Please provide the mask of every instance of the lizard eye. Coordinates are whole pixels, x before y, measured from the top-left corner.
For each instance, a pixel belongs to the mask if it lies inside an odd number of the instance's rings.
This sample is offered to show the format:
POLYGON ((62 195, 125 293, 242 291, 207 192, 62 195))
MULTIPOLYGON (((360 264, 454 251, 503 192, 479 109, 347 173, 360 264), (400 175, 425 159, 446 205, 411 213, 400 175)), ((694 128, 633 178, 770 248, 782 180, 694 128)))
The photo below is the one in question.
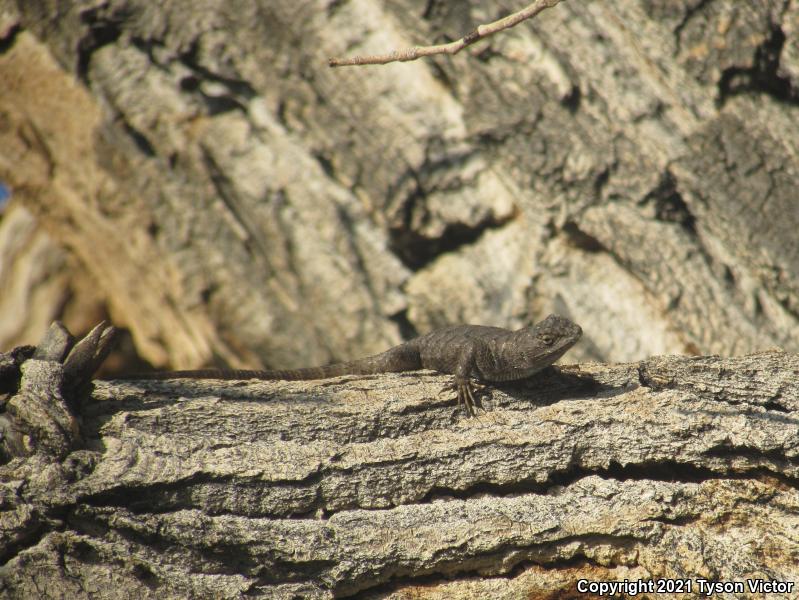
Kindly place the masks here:
POLYGON ((544 344, 549 345, 553 342, 553 339, 551 335, 547 334, 542 334, 541 336, 541 340, 542 340, 544 344))

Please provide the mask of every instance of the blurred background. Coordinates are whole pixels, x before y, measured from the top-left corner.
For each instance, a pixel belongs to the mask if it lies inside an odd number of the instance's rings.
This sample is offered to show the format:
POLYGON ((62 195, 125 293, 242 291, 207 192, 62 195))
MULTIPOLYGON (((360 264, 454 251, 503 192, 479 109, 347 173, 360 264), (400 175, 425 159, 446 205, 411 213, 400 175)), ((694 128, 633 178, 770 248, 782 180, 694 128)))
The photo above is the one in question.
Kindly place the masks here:
POLYGON ((741 354, 775 347, 799 350, 799 2, 780 1, 686 0, 564 1, 538 16, 454 55, 386 65, 330 69, 326 59, 449 41, 525 6, 523 2, 376 0, 204 0, 199 2, 0 0, 0 349, 36 342, 53 319, 62 319, 73 333, 85 332, 103 317, 127 331, 109 367, 112 374, 147 367, 288 367, 319 364, 366 355, 446 324, 474 323, 516 328, 554 312, 580 323, 585 335, 565 361, 630 361, 656 354, 741 354))

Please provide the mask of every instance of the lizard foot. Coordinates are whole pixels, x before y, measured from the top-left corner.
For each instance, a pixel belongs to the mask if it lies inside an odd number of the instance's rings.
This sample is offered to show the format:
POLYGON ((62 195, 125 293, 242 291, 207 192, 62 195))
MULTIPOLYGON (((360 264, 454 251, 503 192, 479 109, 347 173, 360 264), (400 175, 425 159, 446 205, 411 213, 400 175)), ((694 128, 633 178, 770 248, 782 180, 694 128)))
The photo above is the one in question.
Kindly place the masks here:
POLYGON ((464 410, 468 417, 472 417, 476 416, 476 409, 485 411, 482 405, 480 397, 483 391, 486 386, 467 379, 462 381, 456 380, 445 386, 439 394, 440 395, 446 392, 457 391, 458 408, 463 404, 464 410))

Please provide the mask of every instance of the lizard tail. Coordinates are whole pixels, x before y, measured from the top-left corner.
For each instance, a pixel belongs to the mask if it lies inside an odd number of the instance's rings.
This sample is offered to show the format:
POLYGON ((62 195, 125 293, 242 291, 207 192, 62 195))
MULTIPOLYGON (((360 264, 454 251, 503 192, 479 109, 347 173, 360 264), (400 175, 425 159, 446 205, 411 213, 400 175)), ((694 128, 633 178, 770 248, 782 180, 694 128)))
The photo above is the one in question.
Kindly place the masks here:
POLYGON ((241 380, 257 379, 262 380, 306 380, 321 379, 349 373, 352 371, 340 370, 349 366, 349 362, 321 367, 314 367, 289 370, 245 370, 223 369, 209 369, 166 371, 158 371, 139 373, 124 376, 122 379, 139 380, 196 379, 241 380))
POLYGON ((284 370, 255 370, 211 369, 168 371, 159 371, 129 375, 122 378, 137 380, 198 379, 242 380, 252 379, 267 380, 314 380, 346 375, 362 375, 413 370, 421 368, 421 362, 415 348, 407 344, 403 344, 380 354, 352 361, 323 366, 284 370))
POLYGON ((314 374, 319 368, 309 368, 307 369, 285 370, 250 370, 216 369, 183 370, 171 371, 156 371, 130 374, 122 377, 122 379, 139 380, 195 379, 244 380, 252 379, 271 380, 314 379, 324 377, 314 374))

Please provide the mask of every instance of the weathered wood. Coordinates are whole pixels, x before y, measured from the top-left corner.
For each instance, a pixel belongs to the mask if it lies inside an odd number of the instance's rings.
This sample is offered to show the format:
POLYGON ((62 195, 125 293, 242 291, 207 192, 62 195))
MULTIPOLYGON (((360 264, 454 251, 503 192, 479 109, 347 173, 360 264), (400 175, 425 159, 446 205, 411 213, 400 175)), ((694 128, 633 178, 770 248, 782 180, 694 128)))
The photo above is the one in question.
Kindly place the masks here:
POLYGON ((31 354, 24 348, 18 348, 3 357, 2 386, 6 396, 11 395, 3 404, 0 416, 0 456, 4 460, 40 453, 60 460, 78 444, 80 435, 78 417, 76 411, 77 397, 84 395, 95 373, 114 345, 115 329, 102 322, 78 342, 60 322, 53 322, 38 347, 31 354), (23 360, 29 354, 31 359, 23 360))
MULTIPOLYGON (((799 187, 797 4, 776 0, 757 2, 662 0, 566 1, 455 56, 377 67, 331 70, 327 57, 458 39, 470 30, 521 8, 490 3, 459 5, 353 0, 346 3, 208 0, 191 12, 181 2, 118 1, 112 5, 48 0, 2 0, 0 74, 6 84, 0 97, 0 176, 57 242, 66 246, 94 285, 75 292, 107 302, 116 324, 128 327, 142 356, 157 366, 297 367, 373 354, 435 326, 467 322, 514 327, 552 312, 568 315, 586 331, 576 360, 627 361, 667 353, 742 354, 777 346, 799 351, 799 255, 794 191, 799 187)), ((60 305, 41 300, 40 314, 60 305)))
POLYGON ((578 579, 700 578, 797 580, 799 485, 799 355, 771 352, 732 359, 664 357, 622 365, 587 364, 548 370, 524 383, 491 390, 480 418, 462 419, 452 399, 440 393, 448 378, 422 372, 306 382, 100 381, 81 409, 82 444, 61 460, 41 453, 0 466, 5 594, 16 598, 58 588, 66 597, 224 597, 327 598, 369 593, 371 597, 515 597, 549 593, 575 594, 578 579))
MULTIPOLYGON (((530 383, 493 392, 480 419, 463 421, 436 376, 413 374, 309 383, 97 383, 90 399, 71 387, 59 362, 29 360, 26 351, 0 361, 0 428, 5 458, 0 470, 0 594, 9 597, 332 597, 574 597, 578 578, 611 581, 653 577, 797 579, 797 358, 799 347, 799 249, 797 245, 799 6, 795 1, 570 0, 457 56, 368 69, 329 70, 326 57, 446 41, 518 9, 493 3, 243 0, 163 1, 0 0, 0 178, 37 222, 14 206, 0 224, 0 333, 6 341, 40 332, 60 309, 85 317, 105 302, 116 324, 129 327, 139 353, 156 366, 296 367, 372 354, 439 325, 468 322, 513 327, 551 312, 569 315, 586 333, 571 359, 627 363, 543 374, 530 383), (745 354, 777 346, 787 351, 730 358, 643 358, 656 354, 745 354)), ((83 373, 103 357, 89 352, 74 355, 83 373)))

